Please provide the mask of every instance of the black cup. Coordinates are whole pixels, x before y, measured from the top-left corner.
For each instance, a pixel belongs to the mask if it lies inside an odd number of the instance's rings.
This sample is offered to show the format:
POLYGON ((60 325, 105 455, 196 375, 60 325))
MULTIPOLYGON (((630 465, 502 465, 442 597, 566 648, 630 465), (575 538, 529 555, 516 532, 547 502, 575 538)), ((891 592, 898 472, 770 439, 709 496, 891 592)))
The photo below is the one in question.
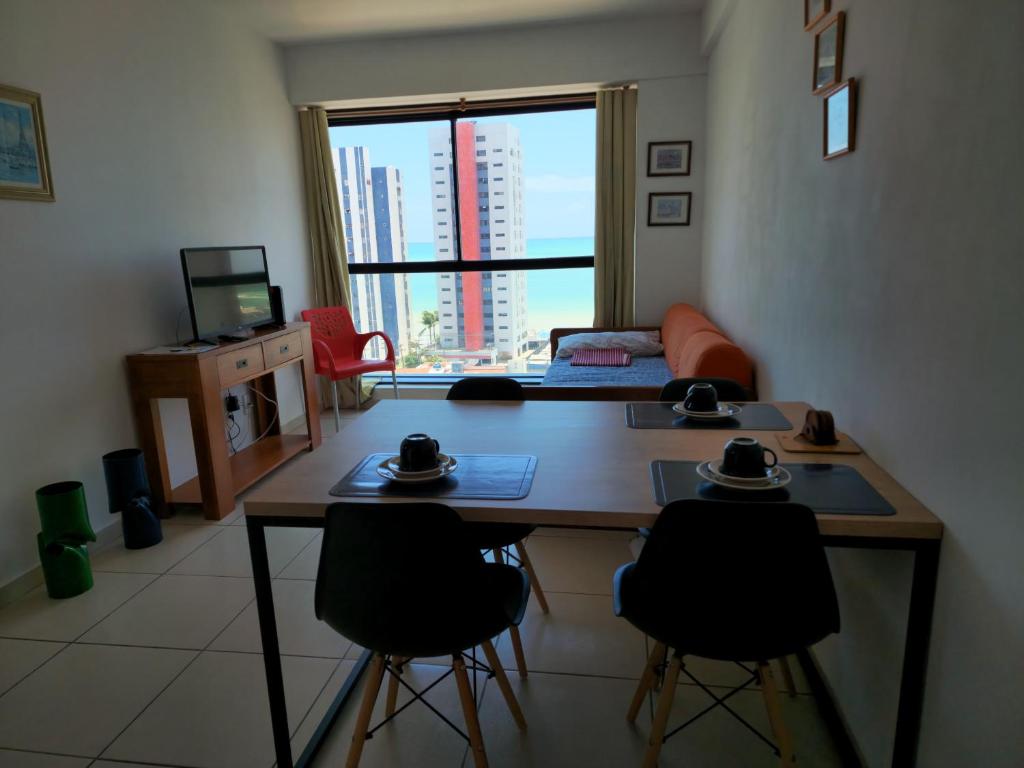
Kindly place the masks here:
POLYGON ((763 447, 756 439, 748 437, 738 437, 731 440, 726 444, 721 468, 721 472, 727 475, 749 478, 764 477, 766 469, 773 467, 777 464, 777 456, 771 449, 763 447), (766 463, 765 454, 771 454, 771 463, 766 463))
POLYGON ((401 442, 399 466, 402 471, 413 472, 430 470, 436 468, 439 462, 439 442, 422 433, 415 433, 408 436, 401 442))
POLYGON ((716 411, 718 405, 717 392, 712 384, 704 382, 700 382, 690 386, 683 402, 684 409, 692 411, 711 412, 716 411))

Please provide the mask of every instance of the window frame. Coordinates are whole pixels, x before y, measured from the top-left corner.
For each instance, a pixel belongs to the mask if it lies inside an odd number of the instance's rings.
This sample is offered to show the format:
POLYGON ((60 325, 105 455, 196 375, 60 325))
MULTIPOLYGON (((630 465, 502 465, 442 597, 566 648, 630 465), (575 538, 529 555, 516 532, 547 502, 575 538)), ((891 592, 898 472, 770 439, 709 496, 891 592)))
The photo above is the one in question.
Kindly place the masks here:
MULTIPOLYGON (((596 109, 596 93, 584 93, 561 96, 473 102, 462 100, 458 103, 372 109, 332 110, 327 113, 329 127, 337 127, 415 122, 449 122, 452 168, 458 168, 458 151, 456 137, 456 127, 459 121, 473 116, 484 117, 588 109, 596 109)), ((596 265, 594 255, 466 260, 462 258, 458 174, 453 172, 451 183, 452 193, 449 208, 452 213, 455 259, 409 262, 347 262, 349 275, 485 272, 513 270, 520 271, 577 268, 592 268, 596 265)))

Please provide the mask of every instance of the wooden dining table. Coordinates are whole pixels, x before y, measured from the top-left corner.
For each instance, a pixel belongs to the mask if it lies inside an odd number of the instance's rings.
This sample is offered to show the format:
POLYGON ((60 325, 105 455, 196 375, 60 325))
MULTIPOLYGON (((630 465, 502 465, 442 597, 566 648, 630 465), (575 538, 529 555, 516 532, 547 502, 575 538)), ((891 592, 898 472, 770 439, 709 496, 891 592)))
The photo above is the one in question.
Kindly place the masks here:
MULTIPOLYGON (((538 459, 530 493, 518 500, 443 499, 467 521, 530 523, 534 525, 628 530, 652 525, 660 511, 653 492, 650 463, 657 460, 700 461, 722 455, 725 442, 739 434, 755 437, 778 453, 780 463, 827 463, 853 466, 896 512, 890 516, 818 513, 817 520, 826 547, 904 550, 915 553, 904 650, 892 766, 914 765, 921 712, 934 594, 943 524, 866 454, 786 453, 774 436, 798 433, 809 404, 796 402, 773 403, 794 427, 787 432, 749 431, 734 429, 635 429, 627 427, 624 402, 582 401, 474 402, 391 400, 381 402, 316 451, 297 458, 262 483, 244 502, 278 767, 308 766, 347 701, 370 657, 367 651, 353 670, 297 761, 292 756, 265 534, 265 527, 323 527, 326 506, 345 499, 330 495, 329 490, 370 453, 397 452, 403 436, 422 431, 439 440, 441 452, 463 454, 529 454, 538 459)), ((831 700, 808 655, 800 657, 809 672, 814 692, 831 707, 831 700)), ((349 498, 364 503, 391 503, 411 500, 403 495, 349 498)))

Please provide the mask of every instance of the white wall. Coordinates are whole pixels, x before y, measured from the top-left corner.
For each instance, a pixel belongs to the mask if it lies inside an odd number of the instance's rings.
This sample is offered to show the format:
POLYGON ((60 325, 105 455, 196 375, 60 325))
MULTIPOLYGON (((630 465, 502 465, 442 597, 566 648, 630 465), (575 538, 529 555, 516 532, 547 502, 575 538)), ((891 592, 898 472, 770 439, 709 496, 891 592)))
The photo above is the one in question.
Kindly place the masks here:
POLYGON ((667 14, 624 20, 544 25, 403 38, 380 38, 285 46, 289 96, 295 104, 337 105, 342 102, 429 101, 462 96, 493 96, 497 91, 563 92, 584 87, 633 81, 639 84, 638 117, 636 276, 637 321, 659 324, 666 308, 676 301, 699 301, 705 110, 704 98, 706 62, 700 51, 700 15, 667 14), (693 170, 690 177, 646 179, 647 141, 692 139, 693 143, 693 170), (647 228, 647 194, 652 191, 691 191, 694 195, 690 227, 647 228))
MULTIPOLYGON (((239 29, 209 3, 178 0, 0 0, 0 82, 41 92, 56 199, 53 203, 0 200, 0 335, 5 363, 0 385, 4 439, 0 445, 0 586, 36 565, 34 489, 49 482, 77 478, 85 483, 94 526, 110 525, 100 458, 104 452, 136 444, 126 384, 123 355, 175 339, 176 320, 186 303, 177 250, 186 245, 266 243, 272 279, 282 284, 288 308, 292 313, 308 303, 310 290, 296 117, 286 96, 279 54, 271 44, 239 29)), ((173 476, 184 480, 193 461, 184 407, 171 408, 166 422, 173 476)), ((295 379, 280 382, 286 422, 300 411, 295 379)))
MULTIPOLYGON (((900 2, 840 0, 832 5, 847 12, 845 74, 861 80, 856 152, 828 163, 820 160, 822 100, 810 94, 812 36, 802 30, 799 4, 780 0, 740 0, 711 55, 708 86, 709 135, 703 281, 705 309, 757 359, 760 393, 769 398, 806 400, 834 412, 839 425, 946 523, 918 764, 922 766, 1019 766, 1024 750, 1021 649, 1024 645, 1023 419, 1016 403, 1024 373, 1024 163, 1020 127, 1024 114, 1024 72, 1020 46, 1024 9, 1019 0, 900 2)), ((870 766, 888 764, 910 563, 902 554, 845 552, 831 557, 842 599, 843 632, 819 647, 819 656, 870 766)))

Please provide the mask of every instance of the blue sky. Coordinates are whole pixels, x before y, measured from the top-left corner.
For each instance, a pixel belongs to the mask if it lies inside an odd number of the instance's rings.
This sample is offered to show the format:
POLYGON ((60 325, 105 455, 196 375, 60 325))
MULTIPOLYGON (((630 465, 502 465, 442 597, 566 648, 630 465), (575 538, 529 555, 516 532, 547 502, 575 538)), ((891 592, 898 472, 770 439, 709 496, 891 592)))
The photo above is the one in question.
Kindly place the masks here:
MULTIPOLYGON (((509 123, 519 128, 523 153, 526 231, 527 239, 566 237, 592 237, 594 230, 594 181, 596 148, 595 110, 588 109, 558 112, 479 118, 480 123, 509 123)), ((429 242, 432 238, 429 129, 447 122, 420 122, 369 126, 331 127, 330 136, 332 147, 363 146, 369 148, 371 165, 394 165, 401 171, 404 188, 407 237, 410 242, 429 242)))

